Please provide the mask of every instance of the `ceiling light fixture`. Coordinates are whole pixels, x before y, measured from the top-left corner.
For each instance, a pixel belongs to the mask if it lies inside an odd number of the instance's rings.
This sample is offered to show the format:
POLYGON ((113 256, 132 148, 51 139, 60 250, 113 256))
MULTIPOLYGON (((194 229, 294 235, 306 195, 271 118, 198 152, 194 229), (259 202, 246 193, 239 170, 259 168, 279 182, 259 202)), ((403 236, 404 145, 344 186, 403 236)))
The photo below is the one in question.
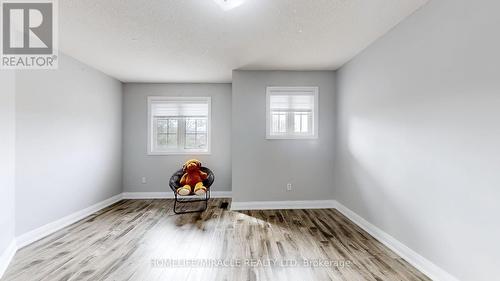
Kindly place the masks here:
POLYGON ((238 7, 242 5, 246 0, 213 0, 225 11, 227 11, 238 7))

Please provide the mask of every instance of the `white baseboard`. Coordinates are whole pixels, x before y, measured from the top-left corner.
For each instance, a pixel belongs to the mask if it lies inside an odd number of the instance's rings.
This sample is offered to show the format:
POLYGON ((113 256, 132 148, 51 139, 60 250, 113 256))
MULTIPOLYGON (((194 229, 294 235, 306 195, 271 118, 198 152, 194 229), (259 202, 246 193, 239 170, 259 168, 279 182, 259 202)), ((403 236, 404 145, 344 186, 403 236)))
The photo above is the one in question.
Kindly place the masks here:
POLYGON ((306 200, 304 201, 253 201, 241 202, 233 201, 231 204, 231 210, 259 210, 282 209, 311 209, 332 208, 336 205, 334 200, 306 200))
POLYGON ((110 205, 122 200, 123 196, 121 193, 117 195, 74 213, 40 227, 21 235, 16 238, 17 242, 17 248, 20 249, 55 232, 84 218, 110 205))
POLYGON ((390 235, 369 222, 345 206, 338 202, 334 201, 335 208, 344 215, 367 232, 383 244, 389 248, 412 265, 430 278, 435 281, 459 281, 458 279, 414 251, 390 235))
POLYGON ((5 250, 0 256, 0 279, 2 278, 8 266, 12 260, 17 250, 16 241, 17 240, 13 239, 9 245, 5 250))
POLYGON ((232 198, 232 192, 230 191, 211 191, 211 197, 214 198, 232 198))
MULTIPOLYGON (((124 192, 123 195, 123 199, 170 199, 174 198, 174 195, 172 191, 168 191, 170 192, 124 192)), ((231 198, 233 194, 229 191, 211 191, 211 198, 231 198)))

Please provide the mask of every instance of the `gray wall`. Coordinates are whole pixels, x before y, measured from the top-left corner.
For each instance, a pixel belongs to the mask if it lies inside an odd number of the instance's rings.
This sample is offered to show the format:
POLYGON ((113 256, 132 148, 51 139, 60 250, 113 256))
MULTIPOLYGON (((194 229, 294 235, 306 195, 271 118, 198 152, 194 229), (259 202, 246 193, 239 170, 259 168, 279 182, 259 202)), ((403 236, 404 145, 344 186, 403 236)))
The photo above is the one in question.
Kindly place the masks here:
POLYGON ((13 71, 8 71, 0 70, 0 83, 1 87, 0 100, 0 259, 7 248, 14 238, 15 230, 15 209, 14 205, 15 195, 15 75, 13 71))
POLYGON ((61 53, 59 69, 51 71, 19 71, 16 78, 16 137, 16 234, 21 234, 85 208, 121 192, 122 185, 121 168, 121 134, 122 86, 120 82, 101 73, 61 53))
POLYGON ((123 119, 124 123, 123 150, 124 157, 123 170, 125 192, 170 192, 168 184, 171 175, 180 168, 185 161, 191 158, 197 158, 206 166, 212 169, 217 177, 212 189, 214 191, 231 191, 231 159, 230 155, 231 147, 230 131, 231 127, 231 84, 124 84, 124 104, 123 119), (147 96, 208 96, 212 98, 212 110, 211 129, 212 139, 210 155, 167 155, 157 156, 147 155, 148 125, 147 96), (140 183, 142 176, 147 178, 147 184, 140 183))
POLYGON ((360 215, 461 280, 491 280, 500 275, 499 237, 500 191, 500 54, 499 18, 500 1, 439 0, 432 1, 351 62, 342 68, 339 74, 339 156, 335 198, 360 215))
POLYGON ((232 102, 233 120, 232 126, 233 200, 238 202, 255 201, 271 201, 332 199, 332 173, 334 162, 334 155, 335 133, 333 129, 335 122, 335 73, 328 71, 312 71, 308 72, 290 71, 246 71, 238 70, 233 72, 233 98, 232 102), (266 140, 266 86, 319 86, 319 138, 315 140, 266 140), (286 192, 286 183, 292 183, 294 191, 286 192))

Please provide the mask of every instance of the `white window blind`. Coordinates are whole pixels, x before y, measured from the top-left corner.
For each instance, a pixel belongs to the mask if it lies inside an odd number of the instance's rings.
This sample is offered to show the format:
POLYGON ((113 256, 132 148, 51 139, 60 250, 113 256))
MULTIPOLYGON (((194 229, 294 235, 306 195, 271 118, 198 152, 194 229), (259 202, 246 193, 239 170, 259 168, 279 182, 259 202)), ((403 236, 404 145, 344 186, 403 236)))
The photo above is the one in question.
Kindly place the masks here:
POLYGON ((209 152, 210 136, 210 119, 211 101, 209 97, 148 97, 149 117, 149 154, 201 154, 209 152))
POLYGON ((183 116, 201 116, 208 117, 208 105, 207 101, 201 100, 191 100, 173 99, 171 100, 152 100, 151 105, 151 110, 154 116, 162 117, 183 116))
POLYGON ((266 126, 267 132, 266 137, 269 139, 286 139, 309 138, 317 138, 318 110, 318 87, 267 87, 267 122, 266 126))

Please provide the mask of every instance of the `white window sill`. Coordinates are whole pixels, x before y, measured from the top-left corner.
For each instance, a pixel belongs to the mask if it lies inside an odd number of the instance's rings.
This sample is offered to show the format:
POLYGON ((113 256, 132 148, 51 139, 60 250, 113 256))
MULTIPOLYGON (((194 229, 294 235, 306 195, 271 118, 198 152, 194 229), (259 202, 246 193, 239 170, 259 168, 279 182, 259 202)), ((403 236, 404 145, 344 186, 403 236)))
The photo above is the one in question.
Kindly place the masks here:
POLYGON ((286 136, 281 136, 277 135, 279 136, 266 136, 266 139, 269 140, 314 140, 318 139, 318 136, 292 136, 284 135, 286 136))
POLYGON ((177 155, 194 155, 192 156, 199 155, 211 155, 211 153, 210 151, 206 152, 186 151, 187 152, 179 151, 173 151, 169 152, 148 152, 148 155, 151 156, 158 156, 177 155))

